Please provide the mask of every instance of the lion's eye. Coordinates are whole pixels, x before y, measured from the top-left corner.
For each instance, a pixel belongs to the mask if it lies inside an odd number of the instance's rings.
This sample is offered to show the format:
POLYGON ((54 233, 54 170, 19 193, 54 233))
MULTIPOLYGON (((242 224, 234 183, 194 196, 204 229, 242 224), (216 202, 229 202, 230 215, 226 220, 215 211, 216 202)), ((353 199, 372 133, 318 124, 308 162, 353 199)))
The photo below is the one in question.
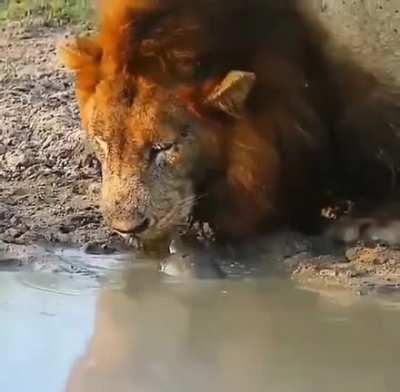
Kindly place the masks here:
POLYGON ((174 143, 173 142, 169 142, 167 143, 157 143, 151 146, 150 150, 149 151, 149 160, 152 161, 157 157, 157 155, 161 153, 169 150, 173 148, 174 147, 174 143))
POLYGON ((190 126, 187 124, 186 124, 182 126, 180 134, 181 134, 181 137, 185 138, 189 136, 190 130, 190 126))

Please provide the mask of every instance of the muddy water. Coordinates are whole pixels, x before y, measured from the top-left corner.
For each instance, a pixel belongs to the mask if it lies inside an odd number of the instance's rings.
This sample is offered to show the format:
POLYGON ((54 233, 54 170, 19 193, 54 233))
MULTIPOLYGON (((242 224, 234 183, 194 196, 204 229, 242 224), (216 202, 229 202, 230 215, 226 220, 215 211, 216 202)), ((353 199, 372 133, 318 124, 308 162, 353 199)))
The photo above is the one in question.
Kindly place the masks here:
POLYGON ((63 253, 65 265, 56 272, 37 268, 21 270, 4 267, 0 274, 0 389, 5 392, 45 391, 94 392, 102 391, 175 392, 218 391, 283 392, 338 391, 365 392, 398 391, 400 387, 400 312, 395 301, 388 303, 336 294, 330 297, 303 290, 287 280, 272 277, 217 280, 178 280, 159 274, 157 264, 147 260, 131 260, 122 256, 81 256, 78 252, 63 253))

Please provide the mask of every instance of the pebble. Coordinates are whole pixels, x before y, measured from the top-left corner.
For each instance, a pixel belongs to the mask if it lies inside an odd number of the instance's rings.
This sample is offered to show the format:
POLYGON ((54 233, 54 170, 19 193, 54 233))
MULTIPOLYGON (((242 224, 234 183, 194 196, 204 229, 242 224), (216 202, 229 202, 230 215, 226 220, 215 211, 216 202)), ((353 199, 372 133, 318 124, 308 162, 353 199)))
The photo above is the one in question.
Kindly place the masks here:
POLYGON ((347 260, 350 260, 354 258, 360 250, 360 248, 358 247, 354 247, 347 249, 345 252, 345 256, 347 260))
POLYGON ((14 238, 18 237, 21 233, 20 230, 19 230, 15 228, 10 228, 6 230, 4 234, 8 237, 14 238))
POLYGON ((322 269, 324 270, 320 270, 319 275, 321 276, 330 277, 334 277, 338 275, 338 272, 336 270, 330 269, 322 269))
POLYGON ((160 271, 167 275, 175 277, 184 278, 192 277, 193 272, 191 264, 188 257, 183 256, 175 254, 173 254, 162 262, 160 266, 160 271))
POLYGON ((87 242, 83 247, 83 251, 87 254, 102 255, 111 254, 115 252, 115 249, 106 244, 97 242, 87 242))

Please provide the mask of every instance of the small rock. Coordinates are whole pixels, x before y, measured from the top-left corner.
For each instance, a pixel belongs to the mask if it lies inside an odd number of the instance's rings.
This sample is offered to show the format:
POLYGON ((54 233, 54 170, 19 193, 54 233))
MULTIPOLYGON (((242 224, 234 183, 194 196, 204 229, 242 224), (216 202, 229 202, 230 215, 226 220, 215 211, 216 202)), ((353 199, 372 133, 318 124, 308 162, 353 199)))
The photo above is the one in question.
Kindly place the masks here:
POLYGON ((346 259, 350 261, 355 257, 360 250, 360 248, 358 247, 353 247, 346 250, 345 255, 346 259))
POLYGON ((167 275, 175 277, 184 278, 188 278, 193 276, 193 272, 189 257, 177 254, 173 254, 163 261, 160 266, 160 271, 167 275))
POLYGON ((104 243, 94 242, 87 242, 83 247, 83 251, 88 254, 98 255, 102 255, 111 254, 115 252, 115 248, 111 247, 108 245, 104 243))
POLYGON ((322 269, 324 270, 320 270, 319 273, 320 276, 329 277, 336 277, 338 274, 336 270, 330 269, 322 269))
POLYGON ((14 228, 10 228, 6 230, 4 234, 8 237, 14 238, 18 237, 21 233, 18 229, 14 228))

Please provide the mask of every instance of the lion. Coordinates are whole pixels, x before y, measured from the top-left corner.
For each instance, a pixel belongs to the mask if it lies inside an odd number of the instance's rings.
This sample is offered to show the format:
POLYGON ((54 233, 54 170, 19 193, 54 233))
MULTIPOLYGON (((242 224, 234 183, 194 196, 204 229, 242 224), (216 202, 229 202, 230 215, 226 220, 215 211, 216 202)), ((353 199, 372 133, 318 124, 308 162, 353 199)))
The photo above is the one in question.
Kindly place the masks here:
POLYGON ((237 241, 284 227, 311 232, 321 229, 321 210, 334 192, 353 198, 368 197, 380 203, 388 196, 396 194, 400 160, 400 95, 351 59, 331 54, 326 49, 329 36, 319 24, 305 15, 296 1, 254 0, 202 0, 196 1, 172 0, 105 0, 99 3, 100 22, 98 32, 91 36, 78 38, 62 47, 63 61, 75 74, 77 95, 83 126, 102 166, 102 212, 109 226, 122 236, 147 241, 166 237, 188 226, 189 218, 209 222, 221 241, 237 241))

